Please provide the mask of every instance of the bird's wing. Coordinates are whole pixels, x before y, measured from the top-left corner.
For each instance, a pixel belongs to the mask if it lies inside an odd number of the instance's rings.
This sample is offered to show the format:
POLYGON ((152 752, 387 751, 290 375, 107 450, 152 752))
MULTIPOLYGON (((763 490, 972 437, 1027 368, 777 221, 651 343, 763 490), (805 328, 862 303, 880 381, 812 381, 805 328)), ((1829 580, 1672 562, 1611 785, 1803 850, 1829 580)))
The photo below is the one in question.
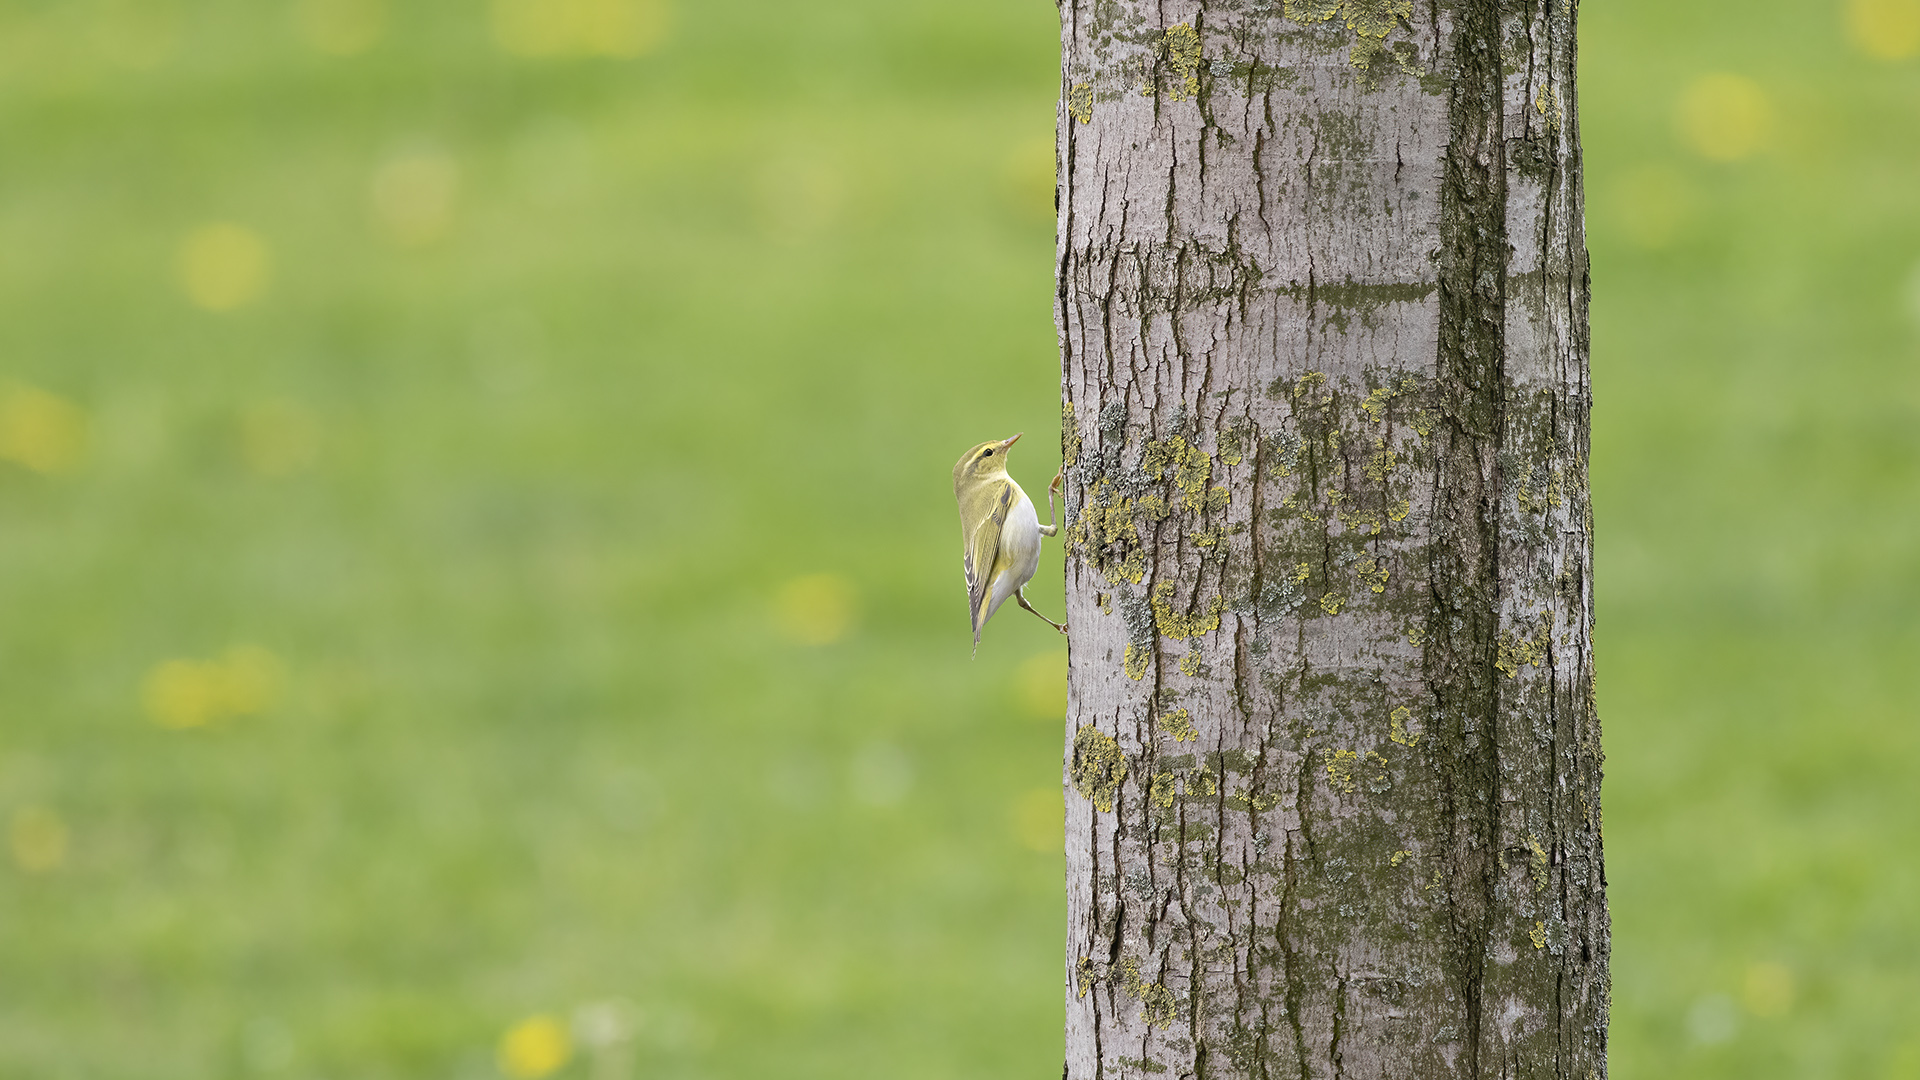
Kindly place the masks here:
POLYGON ((1002 529, 1011 505, 1013 488, 1012 482, 1000 482, 990 494, 990 512, 974 530, 963 553, 963 564, 968 588, 972 625, 977 637, 988 597, 990 581, 998 553, 1002 529))

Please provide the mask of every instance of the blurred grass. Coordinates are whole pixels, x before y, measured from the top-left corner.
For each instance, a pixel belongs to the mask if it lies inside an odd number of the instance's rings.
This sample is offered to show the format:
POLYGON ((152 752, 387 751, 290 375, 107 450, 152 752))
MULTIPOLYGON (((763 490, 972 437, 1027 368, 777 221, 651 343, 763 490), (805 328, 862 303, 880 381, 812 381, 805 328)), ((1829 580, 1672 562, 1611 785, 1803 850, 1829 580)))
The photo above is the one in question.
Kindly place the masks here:
MULTIPOLYGON (((1059 1052, 1060 863, 1040 796, 1058 783, 1057 637, 1033 619, 998 619, 968 662, 945 476, 959 448, 1026 429, 1015 472, 1034 489, 1056 466, 1049 192, 1055 28, 1045 4, 572 0, 573 29, 503 48, 481 3, 0 1, 0 672, 0 806, 11 852, 0 885, 0 1073, 41 1077, 486 1077, 572 1059, 556 1076, 966 1076, 1046 1070, 1059 1052)), ((1920 440, 1920 212, 1912 198, 1920 61, 1852 45, 1844 6, 1621 1, 1585 11, 1583 101, 1595 274, 1595 461, 1618 1075, 1920 1077, 1914 802, 1920 440), (1748 136, 1703 144, 1688 108, 1748 136)))

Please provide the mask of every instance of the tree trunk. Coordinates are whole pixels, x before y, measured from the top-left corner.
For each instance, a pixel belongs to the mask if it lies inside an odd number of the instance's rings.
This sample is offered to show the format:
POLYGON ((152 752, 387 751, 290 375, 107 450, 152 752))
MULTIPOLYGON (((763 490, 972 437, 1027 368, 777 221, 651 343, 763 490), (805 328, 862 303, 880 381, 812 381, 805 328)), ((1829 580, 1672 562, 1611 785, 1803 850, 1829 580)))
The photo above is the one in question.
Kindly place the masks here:
POLYGON ((1059 123, 1058 320, 1063 358, 1069 566, 1067 1077, 1604 1077, 1609 977, 1599 806, 1601 748, 1593 703, 1587 279, 1575 97, 1574 8, 1565 0, 1063 0, 1063 97, 1059 123))

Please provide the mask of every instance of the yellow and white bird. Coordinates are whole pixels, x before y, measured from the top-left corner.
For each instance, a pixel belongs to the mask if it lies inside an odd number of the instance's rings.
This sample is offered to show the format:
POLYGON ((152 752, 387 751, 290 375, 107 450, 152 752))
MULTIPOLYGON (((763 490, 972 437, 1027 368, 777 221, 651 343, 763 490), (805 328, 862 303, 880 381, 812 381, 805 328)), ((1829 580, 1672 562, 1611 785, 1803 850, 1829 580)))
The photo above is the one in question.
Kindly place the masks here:
POLYGON ((1050 524, 1041 527, 1033 503, 1007 472, 1007 456, 1020 435, 979 444, 962 456, 953 469, 954 489, 961 520, 963 544, 963 566, 968 590, 976 654, 982 627, 1009 596, 1064 635, 1066 627, 1047 618, 1029 604, 1022 591, 1037 569, 1042 536, 1057 536, 1059 527, 1054 519, 1053 496, 1063 480, 1057 474, 1048 490, 1050 524))

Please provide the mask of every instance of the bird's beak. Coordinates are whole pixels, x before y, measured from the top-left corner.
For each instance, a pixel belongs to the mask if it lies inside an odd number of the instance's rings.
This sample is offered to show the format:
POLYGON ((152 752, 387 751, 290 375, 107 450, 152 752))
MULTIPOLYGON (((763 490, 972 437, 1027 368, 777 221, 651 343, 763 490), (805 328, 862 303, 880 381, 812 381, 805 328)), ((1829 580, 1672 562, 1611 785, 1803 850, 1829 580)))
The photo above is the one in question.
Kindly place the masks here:
POLYGON ((1015 435, 1002 441, 1001 446, 1003 451, 1010 448, 1016 442, 1021 438, 1024 432, 1015 435))

